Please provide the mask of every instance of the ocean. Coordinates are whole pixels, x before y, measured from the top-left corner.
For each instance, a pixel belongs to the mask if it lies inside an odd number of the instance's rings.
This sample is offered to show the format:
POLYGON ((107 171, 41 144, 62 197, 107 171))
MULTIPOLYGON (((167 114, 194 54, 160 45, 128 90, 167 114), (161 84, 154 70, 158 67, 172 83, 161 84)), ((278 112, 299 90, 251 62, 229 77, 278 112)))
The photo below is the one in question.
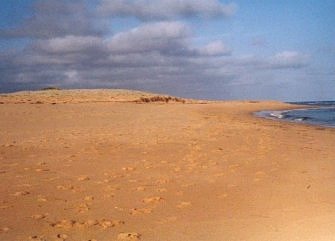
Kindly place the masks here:
POLYGON ((265 111, 257 112, 256 115, 262 117, 273 119, 288 121, 294 122, 311 124, 316 125, 335 128, 335 101, 309 101, 305 102, 288 102, 291 104, 310 106, 309 108, 299 109, 280 111, 265 111))

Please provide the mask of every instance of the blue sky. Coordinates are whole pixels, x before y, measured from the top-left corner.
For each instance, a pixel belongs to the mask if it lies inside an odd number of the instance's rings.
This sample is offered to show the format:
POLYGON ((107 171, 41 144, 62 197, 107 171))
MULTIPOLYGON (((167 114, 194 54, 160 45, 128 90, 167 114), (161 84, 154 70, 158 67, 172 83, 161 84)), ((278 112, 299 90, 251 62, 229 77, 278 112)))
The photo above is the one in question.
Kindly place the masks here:
POLYGON ((67 88, 128 88, 160 92, 187 97, 213 99, 273 99, 287 101, 318 100, 334 99, 335 86, 335 1, 329 0, 271 0, 267 1, 255 0, 251 1, 243 0, 230 1, 208 0, 197 1, 191 0, 96 0, 92 1, 84 0, 67 1, 63 0, 5 0, 0 2, 0 93, 25 89, 38 89, 49 85, 67 88))

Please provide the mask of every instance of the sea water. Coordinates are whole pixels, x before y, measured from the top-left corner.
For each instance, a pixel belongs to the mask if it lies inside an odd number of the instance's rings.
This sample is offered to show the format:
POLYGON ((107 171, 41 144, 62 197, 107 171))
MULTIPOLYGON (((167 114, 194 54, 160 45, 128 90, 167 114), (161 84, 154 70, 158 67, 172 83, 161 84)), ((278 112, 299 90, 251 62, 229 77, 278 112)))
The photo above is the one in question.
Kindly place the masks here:
POLYGON ((309 108, 298 109, 282 111, 262 111, 255 114, 258 116, 265 117, 267 118, 284 120, 294 122, 298 122, 311 124, 330 127, 335 127, 335 101, 312 101, 308 102, 290 102, 290 104, 301 105, 309 106, 309 108))

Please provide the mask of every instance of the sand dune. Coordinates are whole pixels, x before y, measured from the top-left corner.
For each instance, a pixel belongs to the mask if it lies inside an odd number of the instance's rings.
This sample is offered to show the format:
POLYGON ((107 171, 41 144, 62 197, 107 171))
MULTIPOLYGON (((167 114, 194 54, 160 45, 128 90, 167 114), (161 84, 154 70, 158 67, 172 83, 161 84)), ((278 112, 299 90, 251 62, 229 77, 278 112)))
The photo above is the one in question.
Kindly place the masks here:
POLYGON ((242 101, 238 102, 215 102, 188 100, 155 94, 122 90, 77 90, 69 91, 51 90, 0 95, 0 240, 13 241, 23 241, 27 240, 106 241, 114 240, 125 241, 141 240, 148 241, 224 241, 277 241, 282 240, 321 241, 335 240, 335 129, 272 121, 254 117, 251 113, 258 110, 288 109, 294 106, 277 102, 242 101))

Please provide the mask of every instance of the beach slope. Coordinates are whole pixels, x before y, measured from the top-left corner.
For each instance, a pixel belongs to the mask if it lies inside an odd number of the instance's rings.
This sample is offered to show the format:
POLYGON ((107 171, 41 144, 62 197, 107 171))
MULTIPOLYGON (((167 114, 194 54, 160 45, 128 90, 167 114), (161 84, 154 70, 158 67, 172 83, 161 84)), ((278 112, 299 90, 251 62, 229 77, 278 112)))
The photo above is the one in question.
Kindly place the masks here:
POLYGON ((0 240, 13 241, 31 240, 104 241, 118 240, 171 241, 284 241, 324 241, 335 240, 335 129, 291 123, 273 121, 255 117, 252 112, 260 110, 274 110, 295 108, 291 105, 277 102, 240 101, 236 102, 214 102, 189 100, 147 93, 122 90, 50 90, 35 92, 20 92, 0 96, 0 240))

